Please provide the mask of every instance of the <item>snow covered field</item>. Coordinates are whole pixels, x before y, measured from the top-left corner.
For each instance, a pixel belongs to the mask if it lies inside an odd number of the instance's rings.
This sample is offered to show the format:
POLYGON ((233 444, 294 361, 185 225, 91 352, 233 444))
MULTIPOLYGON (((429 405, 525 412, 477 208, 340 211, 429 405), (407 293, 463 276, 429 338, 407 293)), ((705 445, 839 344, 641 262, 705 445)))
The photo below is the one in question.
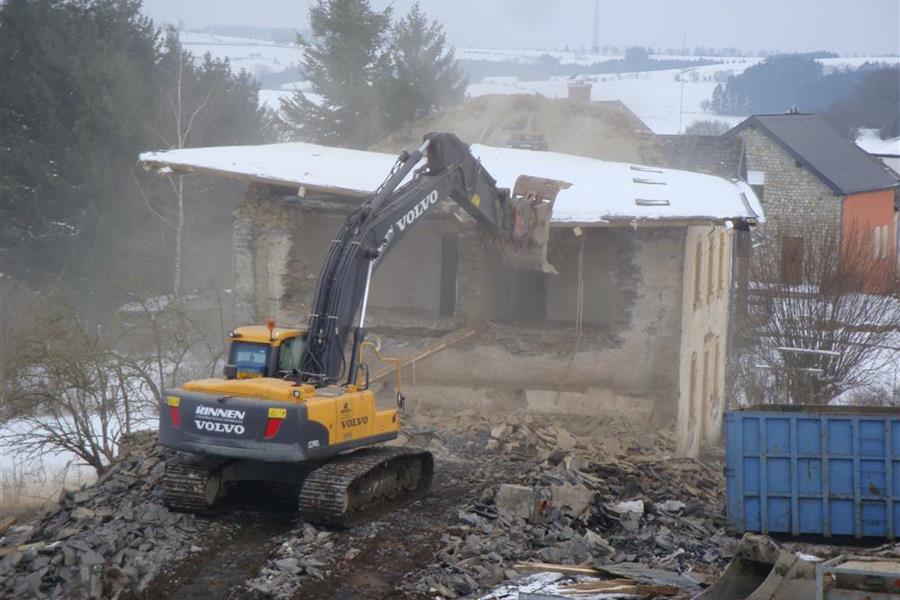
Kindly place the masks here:
MULTIPOLYGON (((679 133, 696 120, 715 118, 735 125, 744 118, 711 114, 703 111, 700 104, 710 99, 718 80, 735 75, 764 59, 757 57, 710 57, 653 55, 658 60, 695 60, 706 57, 721 64, 656 71, 584 76, 592 82, 592 100, 620 100, 655 132, 663 134, 679 133)), ((299 63, 304 55, 299 46, 279 44, 267 41, 184 31, 182 37, 183 46, 199 59, 207 52, 217 58, 229 58, 235 71, 245 70, 256 75, 279 72, 299 63)), ((537 62, 542 56, 549 55, 564 64, 585 65, 623 57, 616 55, 568 50, 504 48, 458 48, 455 53, 458 59, 502 62, 506 61, 524 64, 537 62)), ((474 97, 490 94, 505 94, 534 93, 553 98, 566 97, 568 78, 558 77, 540 81, 526 81, 513 77, 490 77, 468 86, 468 95, 474 97)), ((277 89, 260 90, 260 104, 280 111, 280 100, 290 96, 292 90, 298 87, 308 93, 308 83, 301 81, 287 84, 277 89)), ((900 57, 842 57, 819 60, 829 69, 855 67, 867 62, 900 63, 900 57)), ((316 102, 321 100, 313 95, 311 99, 316 102)))
MULTIPOLYGON (((36 456, 32 456, 12 446, 7 442, 0 441, 0 509, 18 509, 42 506, 58 497, 61 489, 76 489, 97 479, 95 471, 72 452, 58 451, 36 456)), ((29 425, 23 422, 11 421, 0 428, 0 435, 7 435, 13 432, 24 433, 29 425)), ((141 419, 135 430, 155 430, 158 426, 157 417, 149 415, 141 419)))
POLYGON ((181 41, 184 49, 191 52, 199 62, 208 52, 213 58, 222 59, 229 58, 233 72, 246 71, 254 75, 259 75, 282 71, 299 62, 303 55, 302 49, 295 45, 285 45, 268 41, 224 36, 194 32, 181 32, 181 41))
POLYGON ((608 60, 624 58, 622 54, 607 54, 569 50, 559 50, 495 48, 460 48, 456 50, 455 55, 458 60, 480 60, 496 62, 514 62, 522 64, 534 63, 544 56, 549 56, 558 60, 563 64, 587 65, 608 60))
MULTIPOLYGON (((709 114, 702 110, 701 103, 710 99, 716 84, 717 73, 720 79, 729 74, 737 74, 761 59, 755 58, 739 58, 723 64, 647 72, 595 75, 582 77, 592 83, 592 100, 620 100, 656 133, 677 133, 696 120, 713 118, 736 124, 744 118, 709 114)), ((568 77, 558 77, 537 81, 526 81, 513 77, 490 77, 468 86, 467 94, 471 97, 493 94, 539 94, 551 98, 562 98, 567 96, 568 77)), ((308 93, 308 82, 294 82, 276 90, 260 90, 260 103, 276 111, 280 109, 280 99, 290 96, 292 89, 299 88, 308 93)), ((314 101, 319 100, 314 95, 309 97, 314 101)))
MULTIPOLYGON (((597 75, 582 78, 592 83, 591 97, 593 101, 606 100, 620 100, 656 133, 665 134, 678 133, 696 120, 715 118, 735 125, 744 118, 710 114, 702 110, 701 103, 710 99, 717 82, 715 78, 738 73, 762 59, 754 58, 742 58, 721 64, 697 67, 646 72, 597 75)), ((552 98, 562 98, 567 96, 568 77, 557 77, 541 81, 523 81, 513 77, 492 77, 469 85, 468 94, 473 97, 490 94, 536 93, 552 98)))
POLYGON ((284 84, 278 89, 261 89, 259 93, 259 103, 275 111, 279 111, 281 107, 280 101, 283 99, 289 99, 297 89, 302 90, 307 98, 316 104, 320 104, 322 100, 321 96, 312 92, 310 82, 306 81, 300 81, 284 84))

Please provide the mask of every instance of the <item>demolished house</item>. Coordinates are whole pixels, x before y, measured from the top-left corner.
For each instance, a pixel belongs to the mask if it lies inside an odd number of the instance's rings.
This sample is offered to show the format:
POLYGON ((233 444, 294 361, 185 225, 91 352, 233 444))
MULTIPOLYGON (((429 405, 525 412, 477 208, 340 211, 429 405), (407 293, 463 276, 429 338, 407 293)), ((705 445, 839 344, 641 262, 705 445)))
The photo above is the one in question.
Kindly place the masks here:
MULTIPOLYGON (((558 275, 510 268, 484 243, 474 221, 449 202, 432 211, 385 262, 374 279, 367 317, 368 330, 381 340, 383 353, 407 359, 404 376, 410 400, 424 406, 467 407, 485 411, 616 415, 643 422, 678 423, 678 450, 683 455, 698 455, 701 446, 719 442, 724 409, 735 240, 763 217, 750 187, 738 180, 647 166, 666 162, 665 152, 639 120, 618 103, 579 104, 527 97, 503 97, 504 107, 468 101, 460 110, 473 113, 452 130, 467 141, 482 139, 495 145, 473 145, 473 151, 502 187, 512 188, 519 174, 558 179, 573 185, 559 193, 554 209, 548 256, 558 275), (565 150, 568 154, 501 148, 510 137, 544 130, 551 150, 565 150), (617 154, 618 162, 586 158, 587 153, 617 154), (564 109, 546 112, 549 101, 564 109)), ((258 146, 186 149, 142 155, 146 168, 238 178, 249 183, 245 201, 234 213, 233 243, 235 324, 258 322, 271 316, 285 325, 305 323, 319 268, 345 215, 383 182, 395 162, 395 152, 359 151, 299 143, 258 146)), ((411 129, 385 141, 380 148, 413 147, 405 138, 419 133, 411 129)), ((424 125, 448 125, 436 116, 424 125)))

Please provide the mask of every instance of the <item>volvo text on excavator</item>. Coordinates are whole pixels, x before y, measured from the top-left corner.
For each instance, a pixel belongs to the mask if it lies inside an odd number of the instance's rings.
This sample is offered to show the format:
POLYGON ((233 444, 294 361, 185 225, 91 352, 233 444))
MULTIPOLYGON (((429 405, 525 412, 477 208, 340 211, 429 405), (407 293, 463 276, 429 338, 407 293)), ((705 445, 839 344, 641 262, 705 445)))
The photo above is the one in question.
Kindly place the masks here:
POLYGON ((181 452, 167 466, 163 482, 164 501, 173 509, 194 512, 214 511, 242 481, 282 482, 299 495, 298 503, 305 520, 347 527, 377 511, 412 500, 428 492, 433 474, 433 456, 424 450, 376 445, 398 437, 403 396, 397 392, 398 408, 379 409, 368 385, 368 368, 361 358, 365 343, 366 306, 373 274, 397 243, 441 201, 452 200, 475 220, 489 242, 514 266, 554 272, 545 257, 552 206, 564 182, 525 176, 519 176, 512 193, 500 187, 463 142, 450 133, 431 133, 415 151, 401 154, 383 184, 347 216, 331 245, 319 274, 306 328, 279 329, 276 325, 239 327, 231 333, 225 377, 191 381, 165 392, 160 409, 159 442, 181 452))

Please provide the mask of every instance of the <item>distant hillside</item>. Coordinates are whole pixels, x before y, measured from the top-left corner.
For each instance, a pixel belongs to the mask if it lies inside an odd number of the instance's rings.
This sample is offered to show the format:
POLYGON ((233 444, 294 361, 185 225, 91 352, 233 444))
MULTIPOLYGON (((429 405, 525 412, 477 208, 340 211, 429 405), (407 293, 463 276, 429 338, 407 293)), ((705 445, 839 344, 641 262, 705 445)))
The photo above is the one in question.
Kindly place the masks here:
MULTIPOLYGON (((277 87, 284 83, 302 79, 303 75, 299 65, 303 57, 303 49, 294 43, 295 37, 287 42, 278 42, 262 38, 237 37, 224 34, 188 31, 180 35, 184 49, 190 51, 197 60, 202 60, 206 53, 217 59, 228 59, 234 72, 246 71, 259 81, 263 87, 277 87)), ((258 28, 249 28, 251 32, 255 31, 260 35, 266 31, 281 31, 272 29, 258 28)))
POLYGON ((780 113, 793 108, 808 112, 822 112, 838 99, 849 96, 868 73, 889 67, 885 63, 869 62, 852 67, 826 69, 825 63, 810 55, 786 54, 770 57, 758 64, 749 67, 742 73, 717 86, 711 99, 710 107, 715 113, 736 115, 780 113))
POLYGON ((207 26, 200 28, 193 29, 195 32, 234 37, 245 38, 274 42, 280 44, 291 44, 295 43, 298 35, 308 36, 310 32, 306 29, 286 28, 259 27, 239 25, 233 25, 229 26, 207 26))
POLYGON ((555 55, 548 53, 526 59, 519 57, 499 61, 496 57, 458 58, 459 66, 472 82, 478 82, 486 77, 503 76, 513 76, 528 80, 538 80, 558 76, 566 76, 644 72, 672 69, 693 68, 722 62, 706 58, 681 57, 661 59, 649 53, 647 49, 640 47, 627 48, 623 58, 613 58, 587 63, 583 59, 573 64, 555 55))

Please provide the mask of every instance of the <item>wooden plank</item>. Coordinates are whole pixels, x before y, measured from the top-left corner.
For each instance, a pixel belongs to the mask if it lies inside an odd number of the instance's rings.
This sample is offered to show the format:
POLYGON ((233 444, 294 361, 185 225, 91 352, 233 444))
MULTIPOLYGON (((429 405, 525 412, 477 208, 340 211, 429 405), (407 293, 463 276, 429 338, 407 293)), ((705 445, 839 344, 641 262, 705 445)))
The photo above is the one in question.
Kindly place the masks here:
MULTIPOLYGON (((439 340, 433 345, 425 348, 423 351, 412 357, 401 360, 400 367, 402 369, 431 356, 463 341, 473 336, 478 331, 475 329, 468 329, 470 330, 456 331, 446 335, 439 340)), ((397 371, 393 368, 389 368, 376 374, 370 378, 371 382, 377 381, 397 371)))
POLYGON ((542 572, 552 572, 566 574, 574 574, 598 576, 603 576, 602 572, 590 567, 571 565, 562 565, 549 563, 535 562, 533 563, 521 563, 515 564, 513 568, 517 570, 535 571, 542 572))

